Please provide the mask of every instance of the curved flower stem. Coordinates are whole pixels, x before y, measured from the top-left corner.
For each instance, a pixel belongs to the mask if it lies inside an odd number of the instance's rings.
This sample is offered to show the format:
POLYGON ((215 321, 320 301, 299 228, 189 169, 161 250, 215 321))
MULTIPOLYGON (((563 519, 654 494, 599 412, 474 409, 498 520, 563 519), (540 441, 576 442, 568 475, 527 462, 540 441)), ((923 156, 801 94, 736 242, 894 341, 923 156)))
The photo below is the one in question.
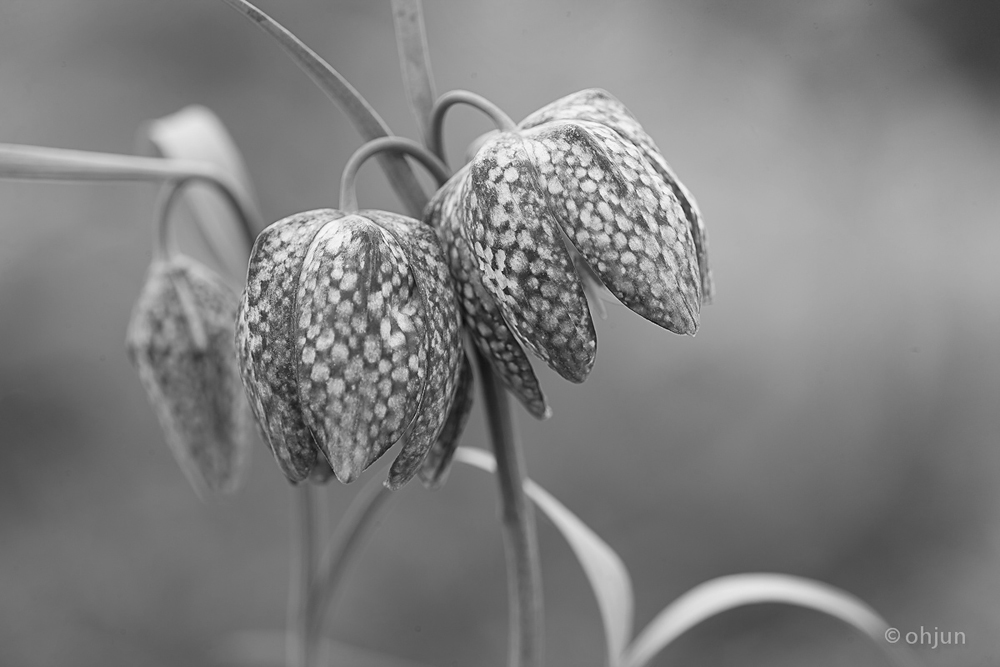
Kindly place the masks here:
POLYGON ((288 632, 286 647, 287 667, 312 667, 317 664, 318 634, 314 632, 309 603, 309 596, 315 565, 318 536, 317 509, 319 488, 307 483, 291 489, 294 496, 292 550, 288 610, 288 632))
POLYGON ((445 114, 450 107, 460 103, 475 107, 490 117, 501 131, 512 131, 516 129, 516 125, 506 113, 496 105, 478 94, 463 90, 452 90, 442 95, 435 103, 431 111, 429 145, 432 152, 440 158, 444 160, 443 131, 443 125, 445 114))
POLYGON ((495 454, 501 499, 501 516, 507 560, 509 593, 511 598, 508 664, 512 667, 539 667, 544 663, 543 606, 539 552, 533 508, 527 499, 524 488, 524 467, 523 454, 517 436, 508 393, 495 376, 489 360, 477 348, 476 352, 485 405, 488 431, 495 454))
POLYGON ((448 167, 421 145, 409 139, 394 136, 380 138, 367 142, 350 157, 343 171, 341 182, 339 209, 350 212, 357 211, 358 207, 355 186, 358 172, 365 161, 374 155, 383 152, 411 155, 427 168, 439 185, 443 185, 449 178, 448 167))
POLYGON ((180 186, 188 181, 197 180, 203 181, 219 190, 238 214, 249 249, 255 238, 254 229, 262 229, 253 205, 223 171, 210 163, 188 160, 136 156, 12 144, 0 144, 0 178, 42 180, 124 182, 175 182, 180 186))
POLYGON ((356 495, 339 523, 319 563, 309 594, 308 604, 311 636, 318 637, 328 614, 340 583, 355 553, 359 551, 368 533, 375 527, 393 493, 383 485, 381 476, 375 475, 356 495))

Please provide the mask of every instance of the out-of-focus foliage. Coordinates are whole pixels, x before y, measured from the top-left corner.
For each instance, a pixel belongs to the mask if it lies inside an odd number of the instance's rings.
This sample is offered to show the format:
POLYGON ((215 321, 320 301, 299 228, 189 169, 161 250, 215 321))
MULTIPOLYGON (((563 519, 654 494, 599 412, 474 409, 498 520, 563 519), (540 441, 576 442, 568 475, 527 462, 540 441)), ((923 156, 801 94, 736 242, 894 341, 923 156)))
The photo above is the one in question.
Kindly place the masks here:
MULTIPOLYGON (((596 324, 601 353, 587 384, 573 385, 538 367, 555 415, 544 424, 521 418, 531 474, 622 554, 634 577, 639 628, 672 598, 707 578, 747 570, 785 571, 828 581, 863 597, 903 631, 932 627, 966 632, 967 645, 920 652, 927 665, 962 666, 988 663, 1000 634, 1000 508, 998 294, 1000 116, 994 82, 956 52, 944 2, 651 0, 614 3, 515 0, 507 3, 425 2, 437 87, 475 89, 519 118, 564 93, 596 86, 612 90, 636 115, 698 199, 710 230, 717 295, 695 339, 670 336, 618 306, 596 324)), ((236 630, 282 626, 286 580, 286 484, 272 466, 255 465, 242 493, 213 505, 198 503, 174 464, 123 350, 124 332, 148 262, 154 188, 136 185, 0 184, 0 540, 0 664, 207 664, 216 639, 236 630)), ((332 204, 341 167, 360 140, 349 123, 272 44, 220 1, 9 0, 0 7, 0 138, 9 141, 128 153, 139 124, 197 101, 219 113, 244 153, 267 220, 332 204)), ((332 620, 337 638, 431 664, 502 664, 506 640, 505 581, 493 488, 480 475, 457 469, 438 493, 408 486, 355 570, 332 620)), ((684 636, 653 664, 879 665, 882 656, 847 630, 806 612, 764 609, 737 610, 684 636)), ((351 79, 397 132, 416 136, 400 81, 389 2, 261 2, 351 79)), ((573 556, 551 529, 542 529, 550 665, 599 664, 604 651, 598 612, 573 556)), ((449 115, 451 162, 488 125, 471 111, 449 115)), ((401 210, 382 179, 362 178, 359 198, 374 208, 401 210)), ((970 36, 989 19, 989 3, 962 3, 971 20, 955 34, 970 36)), ((330 490, 331 516, 339 516, 354 488, 330 490)), ((475 413, 465 441, 482 442, 482 419, 475 413)))

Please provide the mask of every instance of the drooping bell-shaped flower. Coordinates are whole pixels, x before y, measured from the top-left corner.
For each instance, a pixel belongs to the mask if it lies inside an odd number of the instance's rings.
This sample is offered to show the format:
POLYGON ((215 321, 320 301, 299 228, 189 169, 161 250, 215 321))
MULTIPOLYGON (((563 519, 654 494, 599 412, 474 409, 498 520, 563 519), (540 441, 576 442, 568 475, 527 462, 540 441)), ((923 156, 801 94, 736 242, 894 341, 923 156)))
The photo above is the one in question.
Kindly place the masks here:
POLYGON ((134 308, 127 335, 127 350, 158 417, 174 456, 197 491, 233 491, 244 475, 249 457, 250 416, 240 382, 234 343, 234 324, 238 298, 219 276, 195 261, 182 255, 154 259, 150 267, 145 286, 134 308))
POLYGON ((454 397, 464 371, 458 309, 446 265, 433 231, 411 218, 380 211, 344 212, 327 208, 294 215, 271 225, 258 237, 251 254, 247 284, 237 318, 237 345, 244 386, 259 427, 284 473, 292 482, 301 482, 326 461, 340 481, 351 482, 399 439, 406 441, 391 468, 387 485, 396 489, 421 470, 424 481, 433 485, 444 473, 470 406, 454 397))
POLYGON ((545 401, 523 348, 529 349, 567 380, 582 382, 590 372, 596 353, 596 336, 575 261, 582 261, 614 296, 637 314, 675 333, 694 334, 698 327, 701 304, 709 299, 712 290, 704 228, 695 201, 677 179, 651 139, 623 105, 607 92, 591 89, 567 96, 530 115, 512 131, 501 131, 487 140, 472 160, 435 195, 425 213, 425 220, 438 231, 458 287, 467 329, 504 381, 536 417, 547 415, 545 401))

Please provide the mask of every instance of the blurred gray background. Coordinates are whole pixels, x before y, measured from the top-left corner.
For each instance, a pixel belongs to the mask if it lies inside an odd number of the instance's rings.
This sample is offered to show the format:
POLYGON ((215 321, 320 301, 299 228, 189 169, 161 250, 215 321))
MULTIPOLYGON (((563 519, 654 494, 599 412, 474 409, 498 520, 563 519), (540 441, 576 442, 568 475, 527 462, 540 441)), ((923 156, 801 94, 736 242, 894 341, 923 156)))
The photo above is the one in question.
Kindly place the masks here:
MULTIPOLYGON (((438 90, 469 88, 494 100, 516 119, 564 94, 595 85, 610 90, 635 113, 700 202, 708 225, 718 294, 696 338, 674 337, 617 306, 600 322, 598 363, 586 385, 571 385, 540 368, 555 416, 541 424, 520 413, 530 473, 617 548, 635 577, 639 628, 672 598, 707 578, 740 571, 780 571, 822 579, 862 596, 904 632, 922 627, 967 633, 966 646, 917 651, 926 665, 996 665, 1000 633, 1000 403, 1000 225, 1000 5, 990 0, 757 0, 427 2, 425 10, 438 90)), ((289 489, 262 443, 256 443, 251 479, 237 496, 205 504, 195 497, 173 460, 123 350, 124 331, 148 261, 155 190, 151 185, 0 183, 0 665, 216 665, 218 644, 235 631, 283 626, 287 580, 289 489)), ((131 153, 139 124, 196 102, 219 113, 243 151, 268 220, 335 203, 340 169, 360 140, 346 119, 262 33, 220 2, 201 0, 4 0, 0 5, 0 141, 131 153)), ((440 492, 406 487, 353 572, 329 629, 337 639, 430 665, 504 665, 506 638, 505 572, 491 479, 462 467, 440 492)), ((655 665, 881 665, 877 649, 847 627, 808 611, 763 607, 734 611, 701 626, 660 655, 655 665)), ((416 135, 400 83, 389 1, 261 0, 265 8, 341 69, 399 134, 416 135)), ((578 564, 553 527, 541 520, 550 665, 600 665, 604 651, 597 610, 578 564)), ((489 122, 466 108, 449 114, 448 143, 453 159, 489 122)), ((402 210, 375 167, 362 174, 361 205, 402 210)), ((330 514, 335 519, 357 489, 339 486, 330 490, 330 514)), ((484 445, 483 421, 477 409, 464 442, 484 445)))

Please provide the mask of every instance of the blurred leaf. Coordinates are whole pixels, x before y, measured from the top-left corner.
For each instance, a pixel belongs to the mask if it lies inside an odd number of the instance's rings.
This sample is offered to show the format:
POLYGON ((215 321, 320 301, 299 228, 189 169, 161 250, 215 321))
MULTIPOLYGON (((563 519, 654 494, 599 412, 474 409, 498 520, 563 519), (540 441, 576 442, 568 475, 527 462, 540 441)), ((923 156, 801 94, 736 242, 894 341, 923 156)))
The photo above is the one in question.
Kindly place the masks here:
MULTIPOLYGON (((541 487, 530 480, 525 480, 525 492, 562 533, 580 562, 596 596, 606 634, 608 654, 608 664, 614 667, 619 665, 632 631, 633 595, 631 580, 627 570, 620 558, 610 546, 606 543, 560 502, 541 487)), ((495 472, 496 464, 493 455, 483 450, 461 447, 456 452, 456 460, 489 472, 495 472)))
MULTIPOLYGON (((708 618, 741 606, 764 603, 781 603, 800 606, 822 612, 841 620, 867 635, 883 649, 888 649, 884 634, 889 625, 872 608, 858 598, 837 588, 812 580, 788 575, 764 573, 750 573, 720 577, 703 583, 690 590, 663 609, 639 635, 625 653, 622 663, 623 667, 642 667, 679 636, 708 618)), ((893 660, 900 660, 896 654, 889 653, 893 660)))
POLYGON ((213 112, 203 106, 189 106, 173 114, 149 122, 143 129, 143 135, 154 151, 165 157, 210 163, 224 172, 241 197, 251 206, 255 221, 244 221, 218 193, 196 188, 186 190, 184 200, 189 204, 202 235, 219 262, 242 280, 245 276, 247 261, 252 241, 261 230, 247 225, 260 226, 258 207, 242 156, 222 122, 213 112))
MULTIPOLYGON (((249 631, 236 633, 223 640, 214 652, 212 656, 216 664, 237 667, 284 667, 286 660, 286 635, 283 631, 270 630, 266 631, 249 631)), ((341 665, 353 667, 430 667, 425 664, 390 656, 337 641, 326 640, 321 643, 321 655, 326 657, 325 665, 341 665)))
MULTIPOLYGON (((394 134, 362 95, 333 67, 287 29, 247 0, 223 0, 229 5, 252 21, 277 41, 281 47, 313 80, 322 91, 344 111, 362 137, 367 141, 394 134)), ((393 188, 412 216, 419 218, 427 202, 427 198, 409 164, 403 156, 397 153, 382 153, 378 159, 393 188)))
POLYGON ((429 125, 435 96, 434 87, 422 10, 421 0, 392 0, 393 15, 398 49, 404 84, 409 102, 425 144, 429 141, 429 125))

